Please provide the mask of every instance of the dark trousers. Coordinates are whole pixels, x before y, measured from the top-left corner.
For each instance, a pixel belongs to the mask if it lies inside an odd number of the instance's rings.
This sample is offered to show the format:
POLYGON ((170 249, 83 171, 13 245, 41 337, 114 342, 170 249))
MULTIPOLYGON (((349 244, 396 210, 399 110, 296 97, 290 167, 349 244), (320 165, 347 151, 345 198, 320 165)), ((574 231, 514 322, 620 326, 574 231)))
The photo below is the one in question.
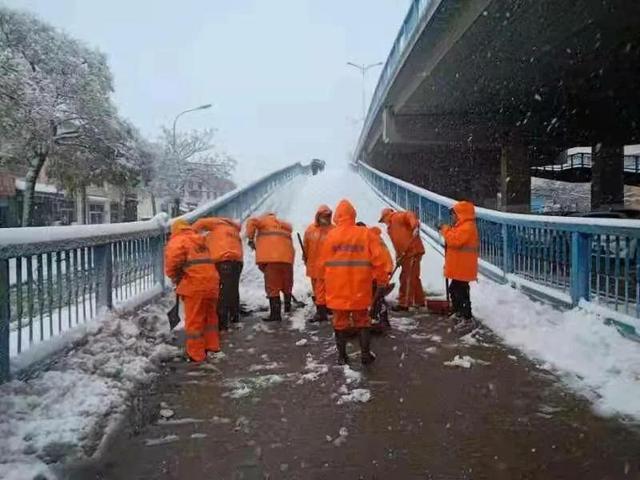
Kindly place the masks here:
POLYGON ((470 295, 470 289, 469 282, 455 280, 451 280, 449 284, 449 293, 451 300, 453 312, 459 314, 465 318, 468 319, 472 318, 470 295))
POLYGON ((239 318, 240 304, 239 289, 240 277, 244 264, 240 261, 221 261, 216 264, 220 279, 220 290, 218 302, 218 315, 221 323, 228 325, 229 322, 237 322, 239 318))

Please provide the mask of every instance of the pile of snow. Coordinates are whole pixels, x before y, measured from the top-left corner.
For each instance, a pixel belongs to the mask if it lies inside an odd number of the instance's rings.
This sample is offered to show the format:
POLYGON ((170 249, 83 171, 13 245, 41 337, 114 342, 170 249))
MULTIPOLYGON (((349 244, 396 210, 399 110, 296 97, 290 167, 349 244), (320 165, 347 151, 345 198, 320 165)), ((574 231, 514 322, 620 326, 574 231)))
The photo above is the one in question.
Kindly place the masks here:
POLYGON ((398 318, 392 318, 392 324, 394 329, 403 332, 410 332, 418 328, 418 323, 415 319, 411 318, 403 317, 398 318))
POLYGON ((364 403, 368 402, 371 398, 371 392, 367 389, 357 388, 350 391, 343 385, 341 388, 341 393, 340 397, 337 402, 339 405, 347 403, 364 403))
POLYGON ((303 373, 297 383, 300 384, 307 382, 319 380, 320 376, 325 375, 328 371, 328 366, 325 364, 321 364, 315 361, 313 357, 310 353, 307 353, 306 359, 305 372, 307 373, 303 373))
POLYGON ((255 364, 250 366, 249 369, 250 372, 260 371, 267 370, 275 370, 280 368, 284 365, 278 362, 274 361, 269 363, 261 364, 255 364))
POLYGON ((483 365, 487 365, 490 363, 481 360, 475 359, 471 357, 466 355, 462 356, 456 354, 453 360, 443 362, 443 365, 448 366, 454 367, 471 368, 471 366, 475 364, 483 365))
POLYGON ((32 478, 31 472, 40 469, 44 472, 42 478, 55 478, 41 464, 80 459, 97 448, 107 429, 113 428, 120 414, 124 412, 127 398, 140 383, 150 381, 157 373, 161 362, 180 353, 178 349, 168 344, 170 336, 166 314, 172 299, 167 299, 129 316, 108 315, 103 322, 91 325, 86 336, 74 344, 70 352, 50 366, 49 370, 25 381, 15 380, 0 386, 0 439, 0 459, 0 478, 9 478, 10 473, 16 478, 32 478))
POLYGON ((304 338, 295 342, 295 345, 298 346, 303 346, 307 345, 308 341, 308 340, 304 338))
POLYGON ((245 397, 256 391, 279 384, 285 381, 285 378, 281 375, 269 374, 253 377, 248 377, 225 380, 224 385, 232 389, 231 391, 223 394, 223 396, 236 399, 245 397))
POLYGON ((557 373, 568 385, 594 402, 595 408, 602 414, 622 414, 640 420, 640 348, 637 344, 621 336, 614 328, 604 325, 602 319, 579 308, 562 312, 548 305, 533 301, 519 291, 487 281, 482 282, 471 287, 472 300, 476 316, 512 346, 516 347, 557 373))

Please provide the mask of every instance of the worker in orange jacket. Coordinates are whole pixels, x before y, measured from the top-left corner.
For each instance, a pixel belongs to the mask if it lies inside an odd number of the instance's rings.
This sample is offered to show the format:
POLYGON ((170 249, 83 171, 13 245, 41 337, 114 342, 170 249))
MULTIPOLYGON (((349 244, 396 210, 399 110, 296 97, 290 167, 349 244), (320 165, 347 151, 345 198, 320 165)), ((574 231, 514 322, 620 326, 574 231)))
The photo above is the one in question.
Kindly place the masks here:
POLYGON ((261 216, 249 219, 246 226, 246 234, 250 248, 256 251, 256 262, 264 275, 266 292, 270 306, 270 315, 264 321, 281 321, 281 301, 280 294, 282 291, 284 298, 284 312, 291 312, 293 278, 293 265, 295 253, 291 236, 292 228, 290 224, 277 218, 274 213, 268 213, 261 216))
MULTIPOLYGON (((383 255, 384 262, 383 269, 385 273, 386 281, 380 285, 375 280, 373 289, 374 295, 379 286, 386 287, 388 286, 394 266, 393 260, 390 252, 383 238, 381 229, 376 226, 368 228, 373 237, 380 245, 383 255)), ((371 317, 374 322, 375 320, 380 328, 390 328, 390 324, 388 318, 388 306, 384 295, 379 295, 379 298, 374 299, 374 304, 371 309, 371 317)))
POLYGON ((216 309, 219 290, 219 277, 204 238, 196 233, 185 220, 176 219, 171 227, 171 236, 165 250, 165 273, 176 286, 176 294, 183 300, 185 313, 186 353, 191 361, 200 362, 206 359, 206 351, 218 352, 220 348, 218 329, 218 321, 216 309))
POLYGON ((412 306, 421 307, 425 305, 425 298, 420 276, 421 260, 425 252, 420 235, 420 221, 412 211, 397 212, 390 208, 384 208, 381 213, 380 222, 386 224, 396 255, 396 262, 401 268, 398 304, 391 310, 398 311, 407 311, 412 306))
POLYGON ((240 303, 239 288, 240 277, 243 267, 243 250, 240 235, 241 225, 231 219, 223 217, 210 217, 198 219, 192 226, 198 232, 206 232, 206 241, 211 257, 215 263, 220 279, 220 293, 218 301, 218 312, 220 330, 228 329, 229 324, 239 322, 240 303))
POLYGON ((310 321, 315 322, 328 321, 328 311, 326 305, 325 285, 324 280, 320 278, 321 260, 320 256, 322 246, 329 231, 335 228, 331 221, 332 211, 327 205, 321 205, 317 210, 314 221, 305 231, 303 243, 305 256, 304 260, 306 267, 306 274, 311 280, 316 308, 316 313, 310 321))
POLYGON ((475 328, 476 323, 473 318, 471 307, 469 282, 477 280, 479 251, 479 237, 476 224, 474 204, 467 201, 459 201, 451 209, 452 225, 442 225, 440 231, 444 238, 445 244, 445 254, 444 275, 450 282, 448 287, 453 309, 452 319, 455 323, 454 329, 459 332, 469 331, 475 328))
POLYGON ((356 225, 356 211, 349 201, 342 199, 335 210, 334 219, 336 227, 327 234, 322 250, 322 267, 320 273, 325 282, 327 307, 334 311, 333 323, 339 360, 342 365, 349 362, 346 349, 349 330, 358 330, 362 364, 366 365, 374 361, 375 357, 370 349, 370 319, 367 311, 371 306, 373 297, 371 287, 374 280, 381 285, 387 280, 388 276, 384 268, 385 260, 380 244, 367 229, 356 225))

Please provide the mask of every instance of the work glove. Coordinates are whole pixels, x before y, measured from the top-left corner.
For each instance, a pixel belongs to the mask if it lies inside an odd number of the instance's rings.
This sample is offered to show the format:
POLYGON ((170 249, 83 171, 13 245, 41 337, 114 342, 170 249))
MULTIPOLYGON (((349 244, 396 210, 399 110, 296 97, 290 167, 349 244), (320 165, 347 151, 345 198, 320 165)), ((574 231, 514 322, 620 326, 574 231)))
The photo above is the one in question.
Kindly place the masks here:
POLYGON ((256 249, 255 243, 253 239, 249 239, 248 241, 248 245, 251 249, 255 251, 256 249))
POLYGON ((413 231, 412 233, 414 238, 416 238, 420 236, 420 228, 418 227, 416 227, 413 231))

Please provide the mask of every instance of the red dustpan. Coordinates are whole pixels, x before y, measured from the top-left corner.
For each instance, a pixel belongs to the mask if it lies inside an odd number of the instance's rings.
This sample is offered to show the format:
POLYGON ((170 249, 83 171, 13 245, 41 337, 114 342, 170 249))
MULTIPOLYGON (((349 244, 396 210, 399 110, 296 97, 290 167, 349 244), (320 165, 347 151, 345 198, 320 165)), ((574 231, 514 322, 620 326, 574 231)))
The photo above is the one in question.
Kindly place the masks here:
POLYGON ((427 310, 432 313, 442 315, 448 315, 451 310, 447 280, 445 278, 445 285, 446 299, 431 298, 427 298, 426 302, 427 304, 427 310))

